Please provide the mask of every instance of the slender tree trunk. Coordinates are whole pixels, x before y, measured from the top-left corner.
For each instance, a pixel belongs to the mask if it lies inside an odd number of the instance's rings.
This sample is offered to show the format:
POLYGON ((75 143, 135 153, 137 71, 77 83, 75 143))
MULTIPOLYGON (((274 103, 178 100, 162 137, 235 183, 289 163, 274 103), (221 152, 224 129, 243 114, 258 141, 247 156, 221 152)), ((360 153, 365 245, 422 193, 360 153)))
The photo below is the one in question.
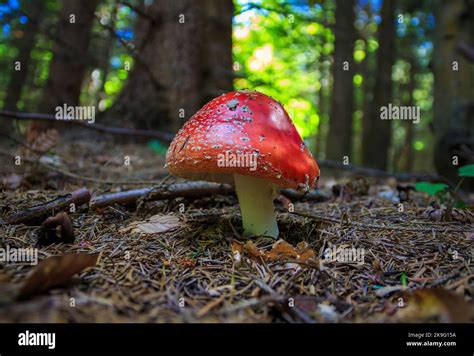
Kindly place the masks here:
MULTIPOLYGON (((438 0, 435 4, 435 11, 436 23, 434 41, 434 50, 432 63, 434 76, 434 114, 433 126, 435 137, 435 150, 434 163, 438 172, 444 176, 453 180, 458 180, 457 171, 460 166, 474 162, 474 127, 473 123, 474 111, 474 78, 472 65, 466 57, 462 56, 458 49, 460 45, 465 44, 474 47, 474 3, 461 0, 438 0)), ((470 188, 474 189, 474 184, 471 179, 470 188)))
POLYGON ((86 1, 78 0, 64 0, 62 6, 59 17, 58 32, 60 43, 56 43, 53 49, 53 57, 49 69, 49 75, 41 102, 40 108, 41 112, 53 114, 56 106, 66 104, 75 106, 79 104, 79 98, 84 75, 86 67, 85 62, 80 59, 88 51, 91 30, 94 18, 94 12, 98 4, 99 0, 90 0, 86 1), (65 42, 69 46, 64 46, 65 42))
MULTIPOLYGON (((109 71, 110 67, 110 60, 115 40, 116 40, 113 35, 109 33, 108 38, 103 50, 103 62, 101 70, 101 76, 102 80, 101 87, 96 95, 96 107, 99 103, 106 95, 105 90, 105 85, 109 71)), ((118 0, 114 0, 112 3, 112 9, 110 13, 110 21, 108 25, 111 30, 115 31, 116 27, 117 14, 118 10, 118 0)))
MULTIPOLYGON (((36 33, 35 28, 31 21, 28 21, 23 28, 23 37, 12 40, 12 44, 18 49, 18 55, 12 64, 11 76, 8 85, 6 98, 5 100, 4 109, 9 110, 16 111, 18 102, 21 98, 22 90, 26 83, 31 56, 31 52, 34 46, 36 33)), ((30 17, 39 20, 43 11, 44 2, 40 1, 28 1, 23 9, 30 17)), ((0 127, 4 133, 11 130, 12 126, 12 122, 8 120, 0 120, 0 127)))
MULTIPOLYGON (((8 110, 17 110, 17 104, 21 97, 22 88, 26 82, 31 55, 30 55, 35 43, 35 37, 36 33, 34 25, 29 20, 23 28, 23 37, 13 40, 13 44, 18 48, 18 55, 14 62, 19 64, 19 68, 14 68, 11 75, 7 90, 7 94, 4 107, 8 110)), ((36 19, 40 19, 44 4, 42 1, 31 1, 26 3, 24 10, 29 16, 36 19)))
POLYGON ((354 0, 336 0, 335 48, 333 70, 333 77, 334 79, 330 122, 326 153, 327 159, 342 160, 344 156, 351 157, 352 139, 353 84, 352 79, 354 71, 353 51, 354 49, 354 0))
MULTIPOLYGON (((363 78, 363 82, 361 88, 362 94, 363 92, 362 107, 361 133, 362 139, 358 143, 358 163, 363 165, 363 144, 369 139, 368 134, 369 130, 365 129, 370 126, 370 112, 373 100, 374 79, 372 73, 375 72, 375 53, 368 50, 368 40, 369 34, 365 34, 364 38, 366 51, 366 56, 360 66, 360 68, 363 78)), ((373 14, 370 2, 368 2, 365 8, 368 16, 369 22, 372 18, 373 14)))
POLYGON ((382 21, 379 27, 378 36, 379 47, 377 53, 377 63, 376 80, 374 90, 374 99, 370 111, 369 117, 365 120, 363 148, 362 151, 363 164, 367 166, 382 169, 387 169, 388 153, 391 141, 391 120, 382 120, 380 116, 380 110, 382 106, 386 106, 390 103, 392 96, 392 84, 391 79, 392 67, 395 55, 395 47, 394 0, 384 0, 382 7, 382 21))
MULTIPOLYGON (((326 112, 325 97, 323 88, 321 87, 318 94, 319 121, 317 130, 316 139, 316 157, 322 159, 322 153, 323 149, 322 144, 323 136, 322 132, 323 126, 323 118, 326 114, 326 112)), ((321 72, 323 72, 322 70, 321 68, 321 72)))
POLYGON ((222 93, 232 89, 232 26, 233 4, 231 0, 203 0, 198 2, 191 0, 156 0, 145 12, 155 20, 141 19, 137 27, 137 40, 136 63, 117 102, 104 116, 109 117, 119 117, 134 122, 137 127, 165 128, 174 132, 208 100, 222 93))
MULTIPOLYGON (((414 124, 412 120, 408 120, 403 123, 405 127, 405 134, 403 146, 400 155, 398 156, 399 160, 399 166, 403 172, 410 172, 413 170, 414 160, 413 143, 415 131, 414 130, 414 124)), ((415 104, 414 97, 414 92, 416 88, 416 76, 417 70, 415 60, 416 59, 412 57, 409 75, 409 82, 407 86, 407 91, 409 95, 408 101, 406 105, 412 108, 415 104)), ((395 163, 398 157, 394 157, 394 161, 395 163)))

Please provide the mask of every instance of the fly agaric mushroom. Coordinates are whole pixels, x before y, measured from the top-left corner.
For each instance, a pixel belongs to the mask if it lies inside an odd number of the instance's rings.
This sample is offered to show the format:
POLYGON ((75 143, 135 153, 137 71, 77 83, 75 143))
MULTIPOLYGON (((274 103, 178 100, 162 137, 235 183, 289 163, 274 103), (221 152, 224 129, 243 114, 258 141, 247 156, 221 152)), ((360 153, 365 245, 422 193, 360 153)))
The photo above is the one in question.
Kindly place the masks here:
POLYGON ((234 91, 220 96, 210 101, 190 118, 179 131, 171 143, 166 158, 166 165, 172 174, 188 179, 210 181, 234 185, 239 201, 245 236, 265 235, 277 238, 279 233, 273 202, 277 188, 291 188, 301 191, 307 191, 316 184, 319 174, 319 168, 282 105, 272 98, 256 91, 234 91))

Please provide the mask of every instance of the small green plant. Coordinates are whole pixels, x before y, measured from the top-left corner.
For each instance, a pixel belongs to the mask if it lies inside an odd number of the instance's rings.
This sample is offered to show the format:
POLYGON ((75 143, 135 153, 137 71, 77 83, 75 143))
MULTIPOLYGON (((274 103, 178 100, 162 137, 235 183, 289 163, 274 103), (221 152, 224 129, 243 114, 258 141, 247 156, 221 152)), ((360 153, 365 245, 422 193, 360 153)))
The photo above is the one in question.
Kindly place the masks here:
POLYGON ((441 183, 419 182, 415 184, 415 189, 418 191, 426 193, 431 196, 435 196, 440 193, 444 191, 449 187, 447 184, 441 183))
POLYGON ((455 207, 453 208, 463 209, 467 207, 467 204, 461 199, 457 193, 457 191, 463 182, 466 177, 474 177, 474 164, 470 164, 458 168, 458 174, 461 178, 458 183, 454 189, 450 188, 447 184, 441 183, 419 182, 415 184, 415 189, 418 191, 423 192, 427 194, 431 197, 437 197, 440 203, 445 204, 450 208, 455 207))
POLYGON ((460 177, 474 177, 474 164, 468 164, 470 165, 463 166, 458 169, 458 173, 460 177))
POLYGON ((147 147, 157 154, 165 156, 168 149, 168 146, 164 145, 164 144, 157 140, 152 140, 150 141, 149 141, 147 147))

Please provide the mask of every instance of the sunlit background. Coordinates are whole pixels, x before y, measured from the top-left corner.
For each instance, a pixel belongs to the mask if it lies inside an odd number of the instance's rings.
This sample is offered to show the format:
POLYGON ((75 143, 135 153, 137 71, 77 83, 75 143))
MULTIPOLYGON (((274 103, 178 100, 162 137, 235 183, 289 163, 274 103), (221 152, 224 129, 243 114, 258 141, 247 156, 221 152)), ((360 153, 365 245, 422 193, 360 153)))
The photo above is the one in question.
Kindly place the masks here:
MULTIPOLYGON (((293 119, 298 130, 318 158, 324 158, 331 101, 332 79, 331 68, 333 60, 334 43, 335 1, 311 1, 239 0, 235 2, 235 11, 233 31, 234 83, 236 89, 255 89, 270 95, 282 102, 293 119)), ((396 40, 398 51, 392 74, 394 105, 405 103, 408 92, 404 89, 409 81, 410 60, 416 59, 418 69, 415 78, 414 103, 421 107, 422 119, 420 125, 414 125, 414 139, 412 143, 415 154, 415 170, 431 170, 432 143, 428 125, 432 117, 432 100, 433 76, 429 68, 432 51, 432 35, 434 20, 429 1, 424 1, 423 9, 403 15, 405 20, 397 25, 396 40), (409 38, 409 45, 404 43, 409 38)), ((88 69, 88 76, 83 85, 81 105, 95 105, 99 111, 104 111, 111 107, 118 96, 129 73, 123 66, 133 67, 133 59, 124 43, 132 43, 134 39, 134 25, 137 15, 127 6, 115 5, 115 1, 101 1, 97 9, 101 21, 94 22, 92 47, 109 53, 96 53, 98 58, 109 58, 109 60, 88 69), (122 40, 113 37, 104 28, 113 24, 116 33, 122 40)), ((378 47, 376 35, 380 20, 381 0, 357 0, 355 25, 357 33, 353 56, 357 67, 353 79, 354 90, 353 137, 360 137, 364 108, 371 100, 373 80, 367 73, 372 73, 376 61, 374 54, 378 47)), ((53 43, 52 34, 45 33, 37 37, 36 45, 31 53, 30 73, 20 101, 17 105, 18 110, 33 112, 37 111, 42 88, 46 84, 53 43)), ((13 44, 15 39, 21 39, 23 35, 20 25, 29 21, 25 16, 10 18, 10 12, 20 7, 20 0, 9 0, 0 6, 1 37, 0 42, 0 66, 6 66, 13 61, 17 54, 17 49, 13 44)), ((403 144, 406 126, 401 122, 393 122, 393 141, 389 160, 391 169, 397 169, 395 157, 403 144)), ((43 20, 46 28, 54 26, 60 6, 58 1, 46 0, 48 10, 43 20)), ((3 104, 9 78, 3 74, 0 78, 0 108, 3 104)), ((355 140, 353 150, 354 154, 353 163, 361 163, 361 141, 355 140)))

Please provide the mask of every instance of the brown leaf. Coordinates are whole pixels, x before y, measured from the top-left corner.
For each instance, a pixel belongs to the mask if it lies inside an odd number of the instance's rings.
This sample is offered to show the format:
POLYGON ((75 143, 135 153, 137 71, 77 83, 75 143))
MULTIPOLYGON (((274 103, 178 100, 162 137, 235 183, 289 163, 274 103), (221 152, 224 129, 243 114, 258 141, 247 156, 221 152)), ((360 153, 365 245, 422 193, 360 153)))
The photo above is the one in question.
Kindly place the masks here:
POLYGON ((243 244, 237 241, 232 241, 232 250, 235 263, 240 263, 241 255, 242 253, 246 253, 253 259, 260 262, 261 260, 268 261, 295 260, 303 263, 315 257, 315 252, 303 241, 297 244, 296 248, 284 240, 281 239, 274 243, 270 251, 266 252, 259 250, 252 240, 248 240, 243 244))
POLYGON ((71 221, 67 213, 63 212, 59 212, 56 216, 48 218, 42 223, 38 241, 38 245, 44 246, 49 245, 55 243, 73 243, 75 239, 73 228, 71 221))
POLYGON ((394 316, 397 321, 406 322, 417 322, 430 321, 434 320, 438 322, 470 322, 474 316, 474 308, 472 304, 464 300, 464 298, 445 289, 441 288, 425 288, 408 292, 402 292, 401 295, 403 301, 404 307, 398 309, 394 316))
POLYGON ((296 248, 291 245, 285 241, 280 239, 272 246, 272 250, 265 254, 265 259, 269 261, 289 259, 294 259, 300 262, 305 262, 314 257, 316 253, 308 246, 306 242, 302 241, 297 244, 296 248))
POLYGON ((23 298, 46 291, 52 287, 65 283, 74 275, 89 267, 93 266, 97 263, 98 255, 94 255, 83 253, 69 253, 59 256, 52 256, 40 262, 32 271, 25 281, 21 288, 17 297, 19 298, 23 298))
POLYGON ((283 259, 290 257, 290 258, 295 259, 297 258, 298 254, 296 250, 292 245, 285 241, 280 239, 281 240, 279 240, 273 244, 271 251, 267 252, 265 255, 265 259, 271 261, 283 259))
POLYGON ((249 240, 245 242, 245 244, 242 243, 234 240, 232 243, 232 249, 234 257, 234 261, 236 256, 236 252, 239 252, 241 254, 244 252, 248 254, 252 259, 259 261, 264 257, 264 253, 260 251, 254 243, 253 241, 249 240))

